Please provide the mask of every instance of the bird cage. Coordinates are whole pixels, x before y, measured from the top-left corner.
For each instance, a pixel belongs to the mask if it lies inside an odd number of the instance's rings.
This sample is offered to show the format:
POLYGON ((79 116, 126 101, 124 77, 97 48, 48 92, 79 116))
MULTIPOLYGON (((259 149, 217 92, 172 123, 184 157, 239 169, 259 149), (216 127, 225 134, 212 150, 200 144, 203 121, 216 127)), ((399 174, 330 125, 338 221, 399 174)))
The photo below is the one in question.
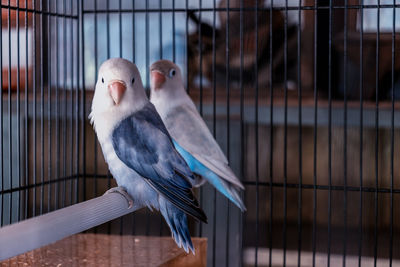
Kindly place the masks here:
MULTIPOLYGON (((398 211, 400 186, 398 182, 399 138, 400 54, 400 2, 396 0, 314 0, 279 1, 235 0, 166 1, 94 0, 1 0, 0 67, 1 97, 0 110, 0 223, 2 227, 97 197, 116 185, 105 161, 98 141, 88 118, 99 66, 109 58, 122 57, 134 62, 138 67, 145 88, 149 92, 151 63, 160 59, 172 59, 182 70, 186 89, 216 140, 229 160, 231 167, 246 188, 242 196, 248 210, 243 213, 208 183, 194 190, 208 218, 208 225, 189 219, 190 235, 207 238, 207 266, 293 266, 400 264, 399 243, 400 215, 398 211)), ((89 230, 94 234, 170 236, 169 230, 159 213, 143 209, 89 230)))

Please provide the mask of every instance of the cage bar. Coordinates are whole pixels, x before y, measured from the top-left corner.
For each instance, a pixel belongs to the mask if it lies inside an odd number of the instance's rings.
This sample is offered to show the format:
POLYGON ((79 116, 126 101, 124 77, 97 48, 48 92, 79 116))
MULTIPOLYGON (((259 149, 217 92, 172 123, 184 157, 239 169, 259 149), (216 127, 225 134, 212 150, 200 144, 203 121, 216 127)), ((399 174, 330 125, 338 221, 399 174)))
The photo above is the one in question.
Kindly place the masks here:
MULTIPOLYGON (((0 67, 1 100, 0 105, 0 224, 1 228, 97 197, 115 185, 88 119, 98 69, 103 60, 114 56, 125 57, 137 64, 147 91, 150 87, 150 64, 159 59, 168 59, 177 63, 182 70, 185 89, 225 154, 234 173, 240 178, 246 189, 241 195, 248 211, 243 214, 214 188, 207 184, 194 191, 209 218, 208 226, 189 219, 191 236, 208 237, 208 266, 271 266, 275 264, 304 266, 307 262, 316 267, 322 258, 327 265, 380 264, 396 265, 400 257, 398 243, 399 215, 396 209, 400 191, 397 181, 399 170, 395 163, 399 159, 397 139, 400 127, 400 65, 396 57, 398 53, 400 24, 398 13, 400 2, 393 0, 310 0, 282 1, 236 0, 162 1, 56 0, 5 0, 0 3, 0 67)), ((88 230, 96 233, 134 235, 169 236, 169 231, 160 215, 146 210, 141 210, 88 230)))

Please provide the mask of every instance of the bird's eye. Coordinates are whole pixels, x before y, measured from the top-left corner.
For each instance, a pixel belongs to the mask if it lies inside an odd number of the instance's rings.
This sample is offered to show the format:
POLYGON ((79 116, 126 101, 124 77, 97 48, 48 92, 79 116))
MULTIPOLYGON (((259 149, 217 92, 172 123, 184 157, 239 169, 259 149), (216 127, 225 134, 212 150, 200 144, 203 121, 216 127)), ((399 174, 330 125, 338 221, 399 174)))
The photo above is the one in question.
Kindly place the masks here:
POLYGON ((104 82, 104 78, 103 77, 101 81, 102 81, 103 84, 104 82))
POLYGON ((173 78, 171 77, 175 76, 176 72, 176 70, 175 69, 171 69, 169 73, 169 77, 173 78))
POLYGON ((131 83, 134 84, 135 80, 136 79, 132 78, 131 83))

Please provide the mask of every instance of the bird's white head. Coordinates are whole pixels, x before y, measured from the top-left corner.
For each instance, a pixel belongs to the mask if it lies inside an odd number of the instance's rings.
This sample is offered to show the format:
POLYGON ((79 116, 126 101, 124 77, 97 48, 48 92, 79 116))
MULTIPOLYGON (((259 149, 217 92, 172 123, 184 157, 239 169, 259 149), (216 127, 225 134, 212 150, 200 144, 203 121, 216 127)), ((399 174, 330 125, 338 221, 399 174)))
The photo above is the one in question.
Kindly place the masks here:
POLYGON ((159 60, 152 64, 150 68, 151 76, 151 96, 159 96, 166 95, 175 97, 183 93, 179 91, 185 91, 184 89, 182 75, 180 68, 176 64, 171 61, 167 60, 159 60))
POLYGON ((148 100, 144 90, 139 72, 135 64, 125 59, 119 58, 113 58, 106 61, 100 66, 91 109, 91 113, 89 116, 97 131, 98 125, 106 123, 106 125, 110 126, 114 125, 132 113, 145 105, 148 100))

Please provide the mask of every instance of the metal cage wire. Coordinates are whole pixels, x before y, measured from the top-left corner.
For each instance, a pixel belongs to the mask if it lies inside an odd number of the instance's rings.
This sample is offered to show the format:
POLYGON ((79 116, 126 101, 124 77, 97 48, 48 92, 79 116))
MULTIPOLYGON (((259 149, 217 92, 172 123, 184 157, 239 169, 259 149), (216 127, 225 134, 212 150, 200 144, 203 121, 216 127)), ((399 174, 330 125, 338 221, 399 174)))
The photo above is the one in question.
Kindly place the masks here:
MULTIPOLYGON (((248 211, 242 214, 210 185, 203 186, 196 192, 209 219, 208 226, 190 221, 191 235, 208 237, 208 266, 229 266, 318 265, 318 261, 328 265, 399 264, 399 214, 395 209, 400 189, 394 178, 400 174, 395 162, 398 158, 396 137, 399 133, 398 103, 400 84, 399 78, 400 64, 397 59, 400 23, 397 11, 400 7, 398 0, 301 0, 293 1, 227 0, 171 1, 47 0, 9 0, 1 2, 0 79, 2 100, 0 104, 0 165, 1 173, 0 202, 1 226, 10 224, 101 195, 108 188, 115 185, 105 163, 93 131, 87 120, 98 66, 109 57, 123 57, 136 62, 147 89, 150 81, 148 67, 155 60, 165 57, 176 62, 184 71, 186 88, 246 189, 243 195, 248 211)), ((97 227, 91 231, 111 234, 170 235, 160 215, 142 210, 97 227)))

